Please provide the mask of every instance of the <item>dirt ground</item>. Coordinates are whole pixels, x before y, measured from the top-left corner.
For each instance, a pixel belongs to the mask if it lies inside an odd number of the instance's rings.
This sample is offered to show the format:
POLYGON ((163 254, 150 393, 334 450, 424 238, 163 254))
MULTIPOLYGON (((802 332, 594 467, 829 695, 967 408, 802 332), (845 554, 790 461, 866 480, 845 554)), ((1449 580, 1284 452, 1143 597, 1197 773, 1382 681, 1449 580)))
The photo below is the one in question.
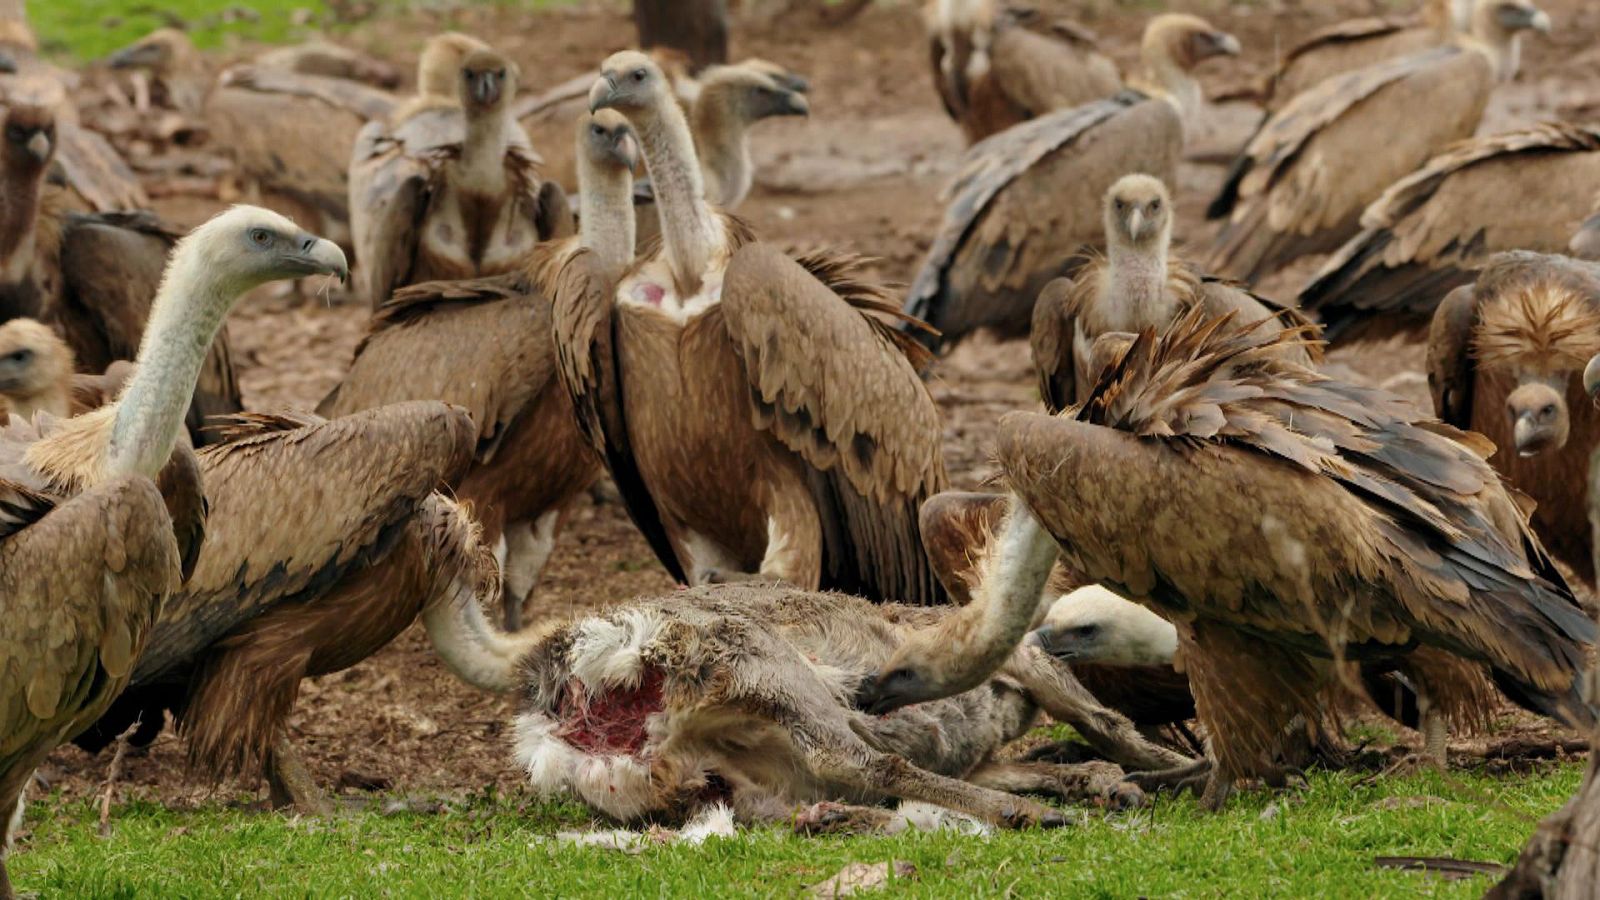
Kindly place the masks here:
MULTIPOLYGON (((917 3, 900 0, 876 5, 844 28, 827 29, 802 18, 772 17, 767 8, 783 4, 746 2, 734 25, 734 56, 759 55, 790 65, 812 79, 812 117, 763 123, 755 143, 759 170, 756 190, 741 211, 764 237, 801 245, 831 243, 881 258, 877 275, 897 283, 909 282, 941 219, 940 191, 963 149, 959 133, 940 108, 931 81, 917 3)), ((353 670, 305 683, 291 729, 319 782, 347 793, 385 786, 423 794, 464 794, 484 789, 519 790, 523 781, 508 757, 511 701, 481 694, 455 681, 436 660, 419 628, 414 628, 386 650, 353 670)), ((408 67, 425 37, 446 27, 487 36, 519 61, 531 91, 595 69, 598 60, 630 41, 633 29, 620 2, 533 13, 488 3, 443 13, 411 12, 363 23, 340 39, 408 67)), ((229 322, 247 406, 311 408, 340 377, 365 326, 365 308, 342 300, 281 295, 248 299, 229 322)), ((1000 413, 1038 404, 1026 346, 978 339, 966 343, 938 364, 930 385, 948 420, 945 435, 951 476, 958 487, 978 486, 990 476, 988 437, 1000 413)), ((539 590, 544 614, 554 617, 672 587, 619 506, 599 490, 565 532, 539 590)), ((1543 0, 1558 26, 1554 38, 1533 40, 1524 53, 1524 74, 1494 101, 1485 131, 1550 117, 1583 115, 1600 105, 1600 4, 1579 0, 1543 0)), ((1274 53, 1332 20, 1386 11, 1384 3, 1361 0, 1294 0, 1232 5, 1202 1, 1169 5, 1199 13, 1238 35, 1247 51, 1239 61, 1207 64, 1202 74, 1210 96, 1246 89, 1269 70, 1274 53)), ((175 805, 256 795, 253 781, 210 787, 184 775, 180 742, 169 733, 126 762, 125 794, 175 805)), ((1332 364, 1356 379, 1386 385, 1426 403, 1420 346, 1395 343, 1333 354, 1332 364)), ((1135 61, 1139 32, 1152 4, 1036 3, 1078 17, 1098 33, 1112 55, 1127 68, 1135 61)), ((1180 180, 1179 245, 1203 245, 1210 235, 1199 213, 1223 175, 1219 165, 1186 165, 1180 180)), ((108 762, 67 748, 57 752, 42 774, 72 796, 94 791, 108 762)), ((1237 146, 1255 119, 1237 102, 1216 111, 1213 124, 1196 142, 1207 148, 1237 146)), ((188 199, 161 203, 162 213, 190 225, 216 206, 188 199)), ((535 128, 538 147, 566 146, 571 118, 535 128)), ((1310 263, 1264 286, 1289 296, 1310 263)))

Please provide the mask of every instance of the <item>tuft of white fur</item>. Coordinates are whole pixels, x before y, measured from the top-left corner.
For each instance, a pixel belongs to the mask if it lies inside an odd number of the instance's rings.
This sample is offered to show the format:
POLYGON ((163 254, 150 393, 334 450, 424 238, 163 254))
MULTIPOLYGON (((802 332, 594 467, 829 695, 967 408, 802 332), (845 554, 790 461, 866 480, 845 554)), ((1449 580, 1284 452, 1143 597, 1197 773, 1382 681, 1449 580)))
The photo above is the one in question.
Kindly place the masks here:
POLYGON ((1098 585, 1090 585, 1061 596, 1051 605, 1042 625, 1064 631, 1090 624, 1098 625, 1100 634, 1092 648, 1080 660, 1125 665, 1170 665, 1177 649, 1177 633, 1174 626, 1143 606, 1098 585))
POLYGON ((678 834, 678 842, 698 845, 711 838, 731 838, 737 836, 735 817, 733 810, 724 803, 718 802, 701 810, 678 834))
POLYGON ((969 836, 990 836, 994 830, 992 826, 971 816, 929 803, 918 801, 906 801, 897 808, 895 821, 890 825, 891 832, 897 833, 907 827, 923 831, 937 831, 946 830, 969 836))
MULTIPOLYGON (((26 804, 27 784, 25 783, 12 812, 10 818, 6 841, 0 847, 0 858, 6 856, 9 852, 16 835, 22 826, 26 804)), ((31 782, 32 776, 27 779, 31 782)))
POLYGON ((568 657, 573 675, 589 690, 596 693, 615 688, 634 688, 640 683, 644 666, 642 655, 647 645, 654 640, 664 623, 659 615, 648 610, 626 609, 609 618, 588 618, 576 626, 568 657))
POLYGON ((652 789, 649 765, 642 761, 626 755, 594 755, 581 752, 557 736, 558 722, 544 714, 526 713, 516 718, 514 755, 527 771, 533 788, 544 796, 567 793, 615 818, 625 820, 637 817, 651 810, 652 789))

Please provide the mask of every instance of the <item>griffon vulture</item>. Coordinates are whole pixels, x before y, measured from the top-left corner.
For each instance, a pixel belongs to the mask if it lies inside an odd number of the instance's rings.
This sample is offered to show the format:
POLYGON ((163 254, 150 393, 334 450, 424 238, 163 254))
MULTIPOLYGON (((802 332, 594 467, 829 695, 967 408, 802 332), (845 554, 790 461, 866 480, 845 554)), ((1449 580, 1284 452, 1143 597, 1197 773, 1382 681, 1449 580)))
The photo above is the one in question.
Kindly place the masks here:
POLYGON ((1045 113, 1113 96, 1123 85, 1116 64, 1098 50, 1093 33, 1065 19, 1042 20, 1036 9, 1012 9, 999 0, 926 0, 922 13, 927 30, 934 82, 948 114, 960 125, 970 144, 1045 113))
POLYGON ((1392 329, 1420 331, 1446 292, 1473 279, 1473 272, 1499 251, 1520 250, 1561 253, 1592 208, 1592 192, 1600 180, 1600 128, 1551 123, 1525 130, 1479 138, 1459 144, 1387 189, 1362 215, 1363 230, 1333 255, 1299 295, 1302 307, 1318 314, 1330 339, 1392 329))
POLYGON ((1537 501, 1531 522, 1551 554, 1591 586, 1596 582, 1592 559, 1593 536, 1585 487, 1591 454, 1600 444, 1600 414, 1587 399, 1579 376, 1589 359, 1600 351, 1600 266, 1526 251, 1498 255, 1482 270, 1475 284, 1454 289, 1434 313, 1428 348, 1429 383, 1437 416, 1453 426, 1482 433, 1499 449, 1489 460, 1502 477, 1537 501))
MULTIPOLYGON (((231 306, 249 289, 264 282, 332 269, 329 256, 313 245, 281 241, 264 226, 263 210, 235 209, 200 227, 174 255, 174 273, 155 302, 151 325, 135 371, 115 403, 91 413, 63 421, 44 414, 0 428, 0 581, 8 604, 0 629, 0 811, 0 848, 8 846, 14 809, 32 770, 53 747, 89 727, 133 679, 168 595, 192 572, 204 533, 206 510, 192 456, 179 449, 184 415, 209 344, 231 306)), ((0 858, 0 896, 12 896, 0 858)))
POLYGON ((1499 687, 1518 703, 1578 728, 1595 724, 1595 713, 1582 697, 1581 676, 1596 630, 1550 564, 1512 495, 1486 461, 1488 441, 1415 413, 1411 404, 1394 395, 1333 380, 1283 358, 1275 344, 1304 339, 1297 329, 1276 335, 1195 309, 1160 337, 1146 330, 1099 376, 1087 400, 1071 415, 1009 414, 1000 424, 996 455, 1016 499, 982 577, 977 600, 939 628, 916 635, 862 688, 861 703, 876 712, 964 690, 1003 663, 1034 620, 1041 586, 1058 551, 1065 566, 1140 602, 1179 627, 1179 659, 1188 675, 1212 756, 1204 800, 1219 807, 1239 777, 1282 777, 1276 761, 1287 724, 1298 713, 1315 722, 1330 659, 1400 659, 1417 647, 1435 647, 1489 666, 1499 687))
MULTIPOLYGON (((60 191, 43 183, 57 141, 56 121, 50 110, 17 104, 6 111, 0 146, 0 178, 6 187, 0 199, 0 321, 19 317, 38 318, 51 322, 65 337, 78 367, 99 374, 115 360, 135 357, 175 234, 152 216, 142 213, 64 213, 60 191)), ((196 444, 206 442, 202 427, 207 417, 237 412, 241 408, 225 331, 222 327, 206 357, 187 422, 196 444)))
POLYGON ((1420 14, 1404 18, 1388 17, 1371 17, 1346 20, 1318 31, 1285 53, 1267 83, 1265 106, 1269 114, 1281 108, 1291 99, 1315 85, 1332 77, 1446 44, 1458 34, 1470 31, 1473 0, 1423 0, 1420 14))
POLYGON ((562 380, 573 396, 581 426, 605 461, 635 521, 675 579, 692 583, 744 577, 776 578, 807 589, 826 586, 914 604, 938 602, 943 596, 918 540, 917 508, 945 484, 938 411, 917 375, 901 335, 871 313, 892 311, 880 289, 859 279, 856 258, 821 252, 796 259, 756 240, 744 225, 707 205, 688 123, 659 67, 643 54, 625 51, 608 59, 590 94, 593 109, 617 109, 634 125, 655 188, 662 232, 661 247, 640 257, 618 282, 592 254, 554 256, 542 269, 546 294, 553 299, 562 380))
POLYGON ((361 292, 376 308, 398 288, 425 281, 501 274, 520 268, 535 243, 572 232, 572 218, 563 192, 554 182, 540 181, 538 156, 509 112, 519 78, 515 65, 490 49, 468 53, 458 69, 459 106, 426 106, 407 119, 391 123, 373 122, 363 129, 350 163, 350 204, 361 292))
MULTIPOLYGON (((1052 412, 1077 404, 1092 383, 1091 349, 1099 336, 1111 332, 1135 333, 1148 328, 1164 329, 1187 310, 1198 306, 1214 317, 1234 312, 1242 319, 1274 332, 1283 326, 1307 323, 1295 309, 1284 307, 1237 286, 1201 275, 1183 263, 1168 259, 1174 212, 1169 192, 1161 181, 1149 175, 1129 175, 1118 180, 1106 193, 1103 205, 1106 255, 1079 269, 1074 279, 1058 279, 1045 287, 1035 307, 1030 338, 1042 399, 1052 412)), ((1297 361, 1310 364, 1321 352, 1298 345, 1285 347, 1297 361)))
POLYGON ((1473 136, 1497 81, 1509 80, 1517 70, 1519 34, 1526 30, 1549 31, 1550 18, 1526 0, 1484 0, 1474 11, 1472 33, 1443 46, 1343 74, 1312 86, 1269 117, 1238 157, 1224 187, 1208 209, 1208 217, 1227 219, 1214 242, 1208 268, 1219 274, 1251 281, 1301 256, 1331 251, 1359 231, 1362 211, 1392 183, 1417 169, 1452 143, 1473 136))
POLYGON ((1045 284, 1080 267, 1102 240, 1100 204, 1114 181, 1133 171, 1173 181, 1187 126, 1200 111, 1200 89, 1190 72, 1203 59, 1240 52, 1237 39, 1192 16, 1171 14, 1154 17, 1145 30, 1141 50, 1147 86, 1079 107, 1056 111, 1012 128, 968 149, 954 183, 947 189, 945 218, 905 300, 904 311, 934 327, 948 346, 983 327, 1017 338, 1028 333, 1034 303, 1045 284))
MULTIPOLYGON (((600 475, 600 463, 579 430, 569 394, 556 380, 557 359, 552 333, 550 300, 517 275, 463 282, 432 282, 405 288, 381 306, 344 379, 320 404, 317 412, 330 417, 407 399, 439 399, 466 407, 477 426, 477 447, 470 470, 453 485, 457 498, 468 502, 483 528, 485 543, 498 547, 504 570, 504 616, 507 629, 519 629, 523 609, 550 553, 569 504, 600 475)), ((634 217, 631 182, 639 151, 631 128, 617 111, 603 110, 578 122, 577 146, 580 163, 581 237, 565 242, 569 251, 587 247, 610 272, 619 273, 634 259, 634 217)))

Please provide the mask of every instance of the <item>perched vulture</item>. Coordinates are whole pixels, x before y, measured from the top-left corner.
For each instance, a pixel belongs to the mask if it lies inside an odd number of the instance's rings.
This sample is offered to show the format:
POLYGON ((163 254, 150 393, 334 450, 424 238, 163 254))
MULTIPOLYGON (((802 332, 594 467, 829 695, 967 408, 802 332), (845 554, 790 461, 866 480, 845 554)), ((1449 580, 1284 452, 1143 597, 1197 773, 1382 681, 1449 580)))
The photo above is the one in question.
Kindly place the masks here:
POLYGON ((1112 96, 1123 86, 1116 64, 1098 50, 1094 35, 1075 23, 1062 19, 1043 20, 1035 9, 1011 9, 998 0, 926 0, 923 15, 928 34, 934 82, 947 112, 973 143, 1040 115, 1112 96))
POLYGON ((1144 32, 1141 54, 1150 87, 1074 108, 1056 111, 1012 128, 970 147, 946 196, 948 203, 941 228, 909 291, 903 310, 937 329, 947 346, 984 327, 1008 337, 1026 336, 1038 293, 1051 279, 1074 272, 1101 243, 1100 204, 1114 181, 1131 172, 1148 173, 1170 183, 1175 177, 1187 125, 1200 110, 1200 90, 1190 71, 1205 58, 1239 53, 1238 40, 1191 16, 1170 14, 1154 17, 1144 32))
MULTIPOLYGON (((135 357, 175 234, 152 216, 142 213, 63 213, 61 191, 42 183, 57 140, 53 113, 41 107, 17 105, 6 111, 0 146, 0 177, 6 184, 0 199, 0 322, 17 317, 38 318, 51 322, 64 336, 80 369, 97 374, 116 360, 135 357)), ((195 442, 204 444, 203 424, 208 417, 241 410, 225 329, 220 329, 204 362, 187 422, 195 442)))
POLYGON ((1251 281, 1301 256, 1332 251, 1359 231, 1362 211, 1392 183, 1410 173, 1451 144, 1474 134, 1496 82, 1509 80, 1516 72, 1520 31, 1549 31, 1550 18, 1526 0, 1484 0, 1474 12, 1472 33, 1446 45, 1336 76, 1305 90, 1268 118, 1237 159, 1221 192, 1208 208, 1208 217, 1227 220, 1215 239, 1208 268, 1222 275, 1251 281))
MULTIPOLYGON (((8 847, 14 809, 34 767, 57 745, 91 726, 135 676, 168 596, 193 570, 204 534, 206 510, 193 455, 181 446, 183 415, 211 339, 234 302, 250 288, 268 281, 332 269, 325 251, 269 229, 265 211, 235 209, 202 226, 174 256, 174 275, 155 304, 150 340, 118 401, 92 413, 63 421, 44 413, 0 427, 0 581, 7 610, 0 625, 0 834, 0 848, 8 847)), ((0 896, 12 895, 0 852, 0 896)))
POLYGON ((1499 449, 1489 460, 1504 479, 1537 501, 1531 522, 1551 554, 1592 587, 1597 579, 1592 560, 1593 533, 1585 488, 1591 455, 1600 444, 1600 414, 1588 400, 1579 376, 1589 359, 1600 351, 1600 266, 1527 251, 1497 255, 1481 272, 1475 284, 1454 289, 1434 314, 1428 348, 1429 383, 1437 416, 1448 424, 1484 434, 1499 449))
POLYGON ((861 702, 875 712, 962 690, 994 669, 1023 637, 1039 605, 1039 587, 1058 551, 1066 567, 1141 603, 1179 627, 1179 660, 1190 679, 1212 759, 1204 800, 1215 809, 1242 777, 1282 777, 1277 760, 1286 728, 1297 713, 1315 723, 1331 660, 1399 660, 1419 647, 1435 647, 1487 665, 1511 700, 1579 728, 1597 721, 1582 695, 1581 677, 1596 630, 1548 560, 1515 499, 1487 462, 1488 441, 1415 413, 1412 404, 1386 392, 1339 382, 1285 359, 1274 344, 1305 339, 1296 329, 1278 336, 1195 309, 1160 337, 1146 330, 1098 378, 1086 402, 1068 416, 1010 413, 1000 424, 996 455, 1016 499, 973 603, 951 623, 911 641, 863 688, 861 702))
POLYGON ((1472 280, 1474 272, 1498 251, 1516 250, 1561 253, 1592 208, 1592 192, 1600 180, 1600 127, 1554 123, 1462 142, 1387 189, 1362 215, 1362 230, 1333 255, 1300 293, 1301 307, 1318 314, 1331 339, 1388 329, 1420 331, 1445 293, 1472 280))
MULTIPOLYGON (((549 556, 570 503, 600 475, 600 463, 579 431, 570 396, 557 380, 550 301, 518 275, 458 282, 431 282, 401 289, 379 309, 346 377, 317 407, 320 415, 337 416, 402 400, 438 399, 465 407, 478 427, 473 464, 453 486, 456 498, 469 503, 483 530, 485 544, 497 547, 504 572, 504 620, 507 630, 520 630, 524 607, 549 556)), ((616 111, 604 110, 577 123, 582 236, 564 242, 564 253, 586 247, 615 275, 632 262, 634 250, 632 172, 637 163, 637 143, 625 119, 616 111)))
POLYGON ((1285 53, 1267 83, 1266 108, 1269 114, 1278 110, 1294 97, 1315 85, 1332 77, 1446 44, 1456 35, 1470 30, 1473 0, 1423 0, 1420 15, 1405 18, 1371 17, 1344 21, 1318 31, 1285 53))
POLYGON ((691 583, 753 577, 782 580, 803 588, 832 587, 874 598, 928 605, 944 596, 917 537, 917 507, 945 484, 938 412, 907 354, 912 347, 873 312, 893 313, 879 288, 859 279, 856 258, 822 251, 795 259, 756 239, 742 223, 708 206, 688 124, 659 67, 643 54, 628 51, 609 57, 591 93, 593 109, 617 109, 634 125, 655 188, 662 230, 660 247, 644 253, 617 281, 591 252, 551 258, 541 271, 546 294, 553 299, 562 381, 572 394, 581 426, 605 461, 635 521, 674 578, 691 583))
MULTIPOLYGON (((1169 192, 1161 181, 1149 175, 1130 175, 1118 180, 1106 193, 1103 208, 1106 255, 1079 269, 1074 279, 1058 279, 1045 287, 1034 309, 1030 340, 1042 398, 1053 413, 1079 402, 1092 383, 1091 349, 1100 335, 1110 332, 1136 333, 1148 328, 1163 329, 1190 308, 1201 307, 1212 317, 1231 313, 1274 334, 1282 326, 1307 324, 1297 311, 1256 295, 1240 287, 1202 275, 1169 256, 1174 211, 1169 192)), ((1321 352, 1294 344, 1285 349, 1298 361, 1309 365, 1321 352)))
POLYGON ((514 65, 493 50, 472 51, 459 66, 459 105, 428 105, 405 120, 371 123, 362 131, 350 163, 349 193, 360 290, 376 308, 400 287, 425 281, 496 275, 520 268, 535 243, 570 233, 572 224, 564 193, 556 183, 540 180, 538 155, 509 113, 519 77, 514 65))

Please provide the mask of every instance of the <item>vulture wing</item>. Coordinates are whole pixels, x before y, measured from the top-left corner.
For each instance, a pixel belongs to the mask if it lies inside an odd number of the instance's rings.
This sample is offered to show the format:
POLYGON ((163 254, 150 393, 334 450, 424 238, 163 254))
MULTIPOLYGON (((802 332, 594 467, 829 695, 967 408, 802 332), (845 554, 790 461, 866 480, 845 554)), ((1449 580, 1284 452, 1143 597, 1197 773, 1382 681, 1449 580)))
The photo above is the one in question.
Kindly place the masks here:
POLYGON ((1085 303, 1092 299, 1093 278, 1058 278, 1047 285, 1038 298, 1034 311, 1030 342, 1041 397, 1047 410, 1054 414, 1076 403, 1077 397, 1077 364, 1075 352, 1075 338, 1078 331, 1078 318, 1085 303))
POLYGON ((1408 27, 1408 23, 1392 18, 1367 17, 1341 21, 1314 33, 1286 53, 1267 84, 1266 107, 1269 114, 1303 91, 1331 77, 1426 48, 1427 44, 1410 42, 1400 37, 1409 31, 1417 31, 1427 38, 1437 33, 1408 27))
POLYGON ((439 402, 399 403, 325 422, 302 417, 281 421, 268 416, 254 429, 236 428, 232 442, 204 450, 199 456, 210 514, 198 565, 182 591, 168 601, 134 676, 142 684, 181 664, 244 621, 277 604, 315 598, 354 567, 367 564, 385 554, 420 504, 441 484, 460 477, 471 459, 475 429, 465 411, 439 402))
POLYGON ((1455 427, 1465 429, 1470 427, 1473 407, 1476 370, 1471 354, 1472 336, 1477 323, 1478 303, 1473 286, 1463 285, 1450 292, 1434 313, 1430 329, 1427 352, 1428 381, 1435 414, 1443 421, 1455 427))
POLYGON ((1122 88, 1122 80, 1114 63, 1099 52, 1092 37, 1080 29, 1053 29, 1047 34, 1022 27, 999 28, 992 46, 990 76, 1001 94, 1021 111, 1024 118, 1032 118, 1054 110, 1077 106, 1114 95, 1122 88))
POLYGON ((358 269, 358 288, 375 308, 409 280, 419 241, 419 230, 441 161, 459 142, 459 131, 451 127, 452 117, 444 110, 426 110, 400 124, 393 132, 376 120, 367 124, 357 137, 349 169, 350 222, 358 269))
POLYGON ((242 65, 230 69, 221 75, 221 84, 227 87, 313 99, 330 107, 351 111, 366 121, 387 119, 398 104, 394 95, 350 79, 301 73, 282 68, 242 65))
POLYGON ((71 121, 58 122, 58 145, 55 160, 65 186, 79 196, 90 209, 102 212, 146 208, 150 202, 134 172, 104 137, 71 121))
POLYGON ((206 123, 216 145, 227 147, 241 176, 300 207, 323 220, 318 226, 326 236, 349 220, 348 160, 366 119, 356 111, 299 96, 219 84, 206 99, 206 123))
POLYGON ((856 266, 853 259, 827 264, 823 253, 809 256, 810 268, 767 245, 756 243, 739 248, 727 266, 720 310, 734 350, 749 376, 755 423, 807 461, 816 472, 812 492, 825 523, 825 584, 871 597, 924 605, 942 601, 943 593, 921 545, 916 516, 922 503, 947 484, 940 443, 942 430, 938 411, 893 328, 863 311, 887 306, 881 292, 855 281, 855 291, 845 296, 834 290, 856 266))
POLYGON ((1518 249, 1560 253, 1591 208, 1593 184, 1600 183, 1600 127, 1553 123, 1464 142, 1429 161, 1424 167, 1390 186, 1362 215, 1363 230, 1343 246, 1311 280, 1301 294, 1301 305, 1318 312, 1333 337, 1351 331, 1376 319, 1419 326, 1445 292, 1472 279, 1472 272, 1496 252, 1518 249))

